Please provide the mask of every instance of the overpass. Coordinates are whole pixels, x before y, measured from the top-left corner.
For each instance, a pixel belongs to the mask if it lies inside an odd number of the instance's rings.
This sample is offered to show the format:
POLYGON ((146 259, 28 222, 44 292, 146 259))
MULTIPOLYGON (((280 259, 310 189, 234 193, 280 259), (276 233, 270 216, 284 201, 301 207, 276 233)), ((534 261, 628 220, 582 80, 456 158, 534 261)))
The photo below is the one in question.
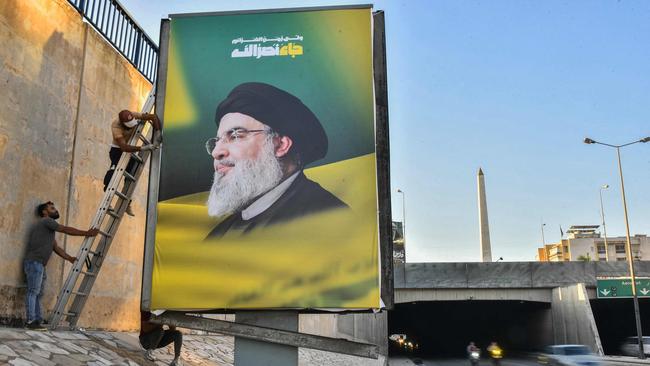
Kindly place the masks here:
MULTIPOLYGON (((628 272, 627 262, 493 262, 489 263, 416 263, 396 264, 394 269, 395 309, 389 316, 389 333, 410 332, 422 339, 423 343, 443 345, 445 349, 460 349, 472 339, 485 343, 495 339, 514 349, 531 350, 551 343, 578 343, 590 345, 596 352, 615 353, 622 339, 636 334, 631 299, 596 299, 596 281, 598 277, 625 277, 628 272), (445 328, 446 332, 431 332, 433 323, 445 328)), ((650 262, 634 262, 638 277, 650 276, 650 262)), ((641 299, 642 316, 650 311, 650 304, 641 299)), ((646 330, 650 324, 646 315, 643 320, 646 330)))
MULTIPOLYGON (((596 278, 601 277, 623 277, 629 274, 627 262, 493 262, 489 263, 409 263, 397 265, 394 269, 395 302, 462 300, 512 300, 537 301, 551 303, 553 289, 570 286, 580 283, 584 284, 590 299, 595 299, 596 278)), ((650 277, 650 262, 634 262, 638 277, 650 277)))

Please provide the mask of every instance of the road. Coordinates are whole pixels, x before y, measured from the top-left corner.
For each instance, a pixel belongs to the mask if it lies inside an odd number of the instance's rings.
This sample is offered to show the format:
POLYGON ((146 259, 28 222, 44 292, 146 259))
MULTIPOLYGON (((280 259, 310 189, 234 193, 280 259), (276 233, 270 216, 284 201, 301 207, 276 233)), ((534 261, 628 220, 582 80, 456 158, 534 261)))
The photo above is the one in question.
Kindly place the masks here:
MULTIPOLYGON (((456 360, 424 360, 423 365, 430 366, 469 366, 470 364, 467 359, 458 359, 456 360)), ((509 359, 501 361, 501 366, 540 366, 537 363, 529 360, 517 359, 509 359)), ((483 360, 480 362, 480 366, 490 366, 493 364, 488 360, 483 360)))
MULTIPOLYGON (((430 366, 469 366, 469 363, 467 359, 440 359, 420 358, 423 362, 419 365, 430 366)), ((539 366, 539 364, 533 360, 520 359, 511 359, 506 359, 502 361, 501 366, 530 366, 535 365, 539 366)), ((416 359, 415 357, 411 359, 401 356, 389 358, 389 366, 411 366, 418 365, 412 361, 416 359)), ((619 366, 625 364, 632 365, 632 363, 626 363, 625 361, 613 362, 609 360, 602 360, 602 366, 619 366)), ((479 366, 491 366, 490 360, 482 360, 479 366)), ((636 361, 634 364, 637 365, 636 361)))
MULTIPOLYGON (((432 359, 422 358, 423 363, 420 365, 429 366, 469 366, 469 363, 467 359, 432 359)), ((537 362, 521 359, 506 359, 501 362, 501 366, 538 366, 537 362)), ((415 365, 411 359, 400 357, 391 358, 389 361, 389 366, 411 366, 415 365)), ((488 360, 482 360, 479 366, 492 366, 491 362, 488 360)))

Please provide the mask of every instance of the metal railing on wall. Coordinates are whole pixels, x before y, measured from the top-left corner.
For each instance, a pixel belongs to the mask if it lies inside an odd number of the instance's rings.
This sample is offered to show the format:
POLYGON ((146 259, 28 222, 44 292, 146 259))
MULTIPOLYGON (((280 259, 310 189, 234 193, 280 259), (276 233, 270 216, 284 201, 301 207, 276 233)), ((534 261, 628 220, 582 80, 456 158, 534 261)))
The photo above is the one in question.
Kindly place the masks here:
POLYGON ((153 84, 156 76, 158 57, 158 47, 148 36, 117 0, 69 0, 67 1, 110 42, 127 60, 153 84))

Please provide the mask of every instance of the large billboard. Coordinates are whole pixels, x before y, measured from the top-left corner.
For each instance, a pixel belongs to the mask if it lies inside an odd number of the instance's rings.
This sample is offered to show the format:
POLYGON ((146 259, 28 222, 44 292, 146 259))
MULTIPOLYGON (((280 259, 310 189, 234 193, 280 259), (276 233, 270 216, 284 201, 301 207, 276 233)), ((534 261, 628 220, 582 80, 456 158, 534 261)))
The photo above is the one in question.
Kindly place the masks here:
POLYGON ((170 17, 168 38, 161 41, 162 69, 164 101, 161 107, 164 127, 157 188, 155 226, 153 253, 150 287, 147 291, 149 308, 184 310, 211 309, 326 308, 351 309, 381 308, 380 280, 377 165, 375 142, 375 104, 373 70, 373 20, 370 6, 305 10, 179 15, 170 17))

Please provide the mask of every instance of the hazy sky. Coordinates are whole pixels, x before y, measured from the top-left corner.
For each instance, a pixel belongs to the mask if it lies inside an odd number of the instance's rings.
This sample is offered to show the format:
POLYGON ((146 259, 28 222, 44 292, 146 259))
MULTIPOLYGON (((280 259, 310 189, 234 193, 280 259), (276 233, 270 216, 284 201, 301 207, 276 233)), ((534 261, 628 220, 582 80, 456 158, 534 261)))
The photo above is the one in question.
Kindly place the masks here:
MULTIPOLYGON (((560 224, 565 231, 571 225, 600 223, 598 186, 608 183, 612 187, 603 194, 609 235, 625 235, 615 150, 581 143, 585 136, 615 144, 636 140, 650 134, 650 1, 403 1, 376 1, 374 7, 386 12, 386 24, 393 201, 393 219, 402 220, 401 195, 395 192, 398 187, 406 193, 406 241, 407 261, 479 261, 476 173, 480 166, 485 172, 493 257, 503 256, 506 261, 535 260, 536 248, 541 245, 541 222, 546 223, 546 242, 558 241, 560 224)), ((174 13, 348 4, 352 1, 294 1, 120 0, 152 38, 157 41, 160 19, 174 13)), ((623 163, 632 233, 650 233, 650 144, 636 144, 623 150, 623 163)))

